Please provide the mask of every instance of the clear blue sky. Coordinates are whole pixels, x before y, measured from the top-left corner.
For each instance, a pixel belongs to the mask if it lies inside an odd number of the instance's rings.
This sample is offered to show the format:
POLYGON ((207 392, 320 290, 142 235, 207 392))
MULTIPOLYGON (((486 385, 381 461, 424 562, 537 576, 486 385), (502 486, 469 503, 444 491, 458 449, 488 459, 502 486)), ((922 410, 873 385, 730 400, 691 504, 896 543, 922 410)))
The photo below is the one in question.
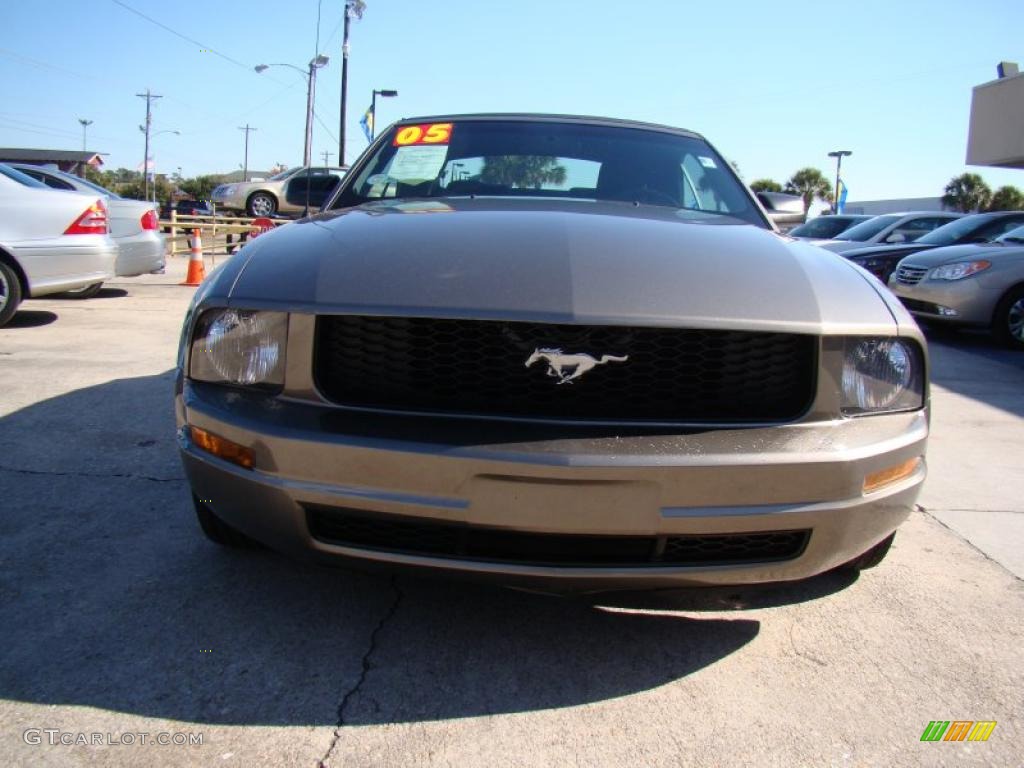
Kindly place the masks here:
MULTIPOLYGON (((859 3, 665 0, 443 0, 368 0, 364 18, 352 23, 349 76, 348 153, 350 162, 367 145, 357 123, 375 87, 399 89, 399 98, 377 101, 380 127, 402 116, 473 111, 544 111, 634 118, 690 128, 706 135, 725 156, 737 162, 747 182, 765 176, 781 181, 808 164, 834 175, 829 149, 854 150, 843 169, 851 200, 937 196, 950 178, 966 170, 978 171, 990 185, 1024 185, 1023 171, 967 168, 964 164, 971 86, 994 79, 998 60, 1024 61, 1024 3, 1019 0, 863 0, 859 3)), ((134 96, 148 87, 165 97, 155 104, 153 130, 178 129, 153 139, 157 172, 193 174, 233 171, 243 163, 243 124, 253 124, 249 168, 301 162, 305 109, 305 78, 283 67, 256 74, 255 64, 285 62, 304 67, 315 53, 318 0, 217 0, 207 3, 142 0, 52 0, 22 4, 5 0, 0 15, 6 33, 0 47, 0 146, 81 148, 80 118, 91 119, 88 148, 107 153, 106 168, 138 167, 142 160, 144 101, 134 96), (123 7, 132 8, 202 45, 191 43, 123 7)), ((319 49, 332 59, 319 76, 313 151, 337 153, 343 0, 322 0, 319 49)))

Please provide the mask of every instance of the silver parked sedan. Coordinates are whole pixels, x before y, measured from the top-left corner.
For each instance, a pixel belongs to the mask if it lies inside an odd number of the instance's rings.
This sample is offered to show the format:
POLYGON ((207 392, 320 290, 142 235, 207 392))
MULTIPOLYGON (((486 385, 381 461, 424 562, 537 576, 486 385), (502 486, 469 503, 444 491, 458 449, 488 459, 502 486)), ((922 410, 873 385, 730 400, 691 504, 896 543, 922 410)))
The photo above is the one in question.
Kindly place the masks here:
MULTIPOLYGON (((158 217, 155 203, 123 198, 99 185, 82 178, 51 168, 21 163, 11 163, 12 167, 54 189, 102 195, 105 200, 109 218, 109 231, 117 250, 115 272, 117 277, 131 277, 158 271, 164 267, 166 246, 163 235, 159 231, 158 217)), ((78 291, 72 292, 76 297, 85 298, 98 294, 102 284, 98 282, 78 291)))
POLYGON ((186 315, 179 354, 175 401, 179 443, 200 524, 214 542, 237 545, 253 539, 296 556, 433 570, 551 588, 592 589, 745 583, 798 579, 843 565, 862 569, 881 561, 924 480, 928 412, 927 357, 923 335, 892 293, 841 258, 775 233, 764 211, 717 150, 690 131, 621 120, 534 115, 476 115, 405 119, 384 132, 361 156, 322 214, 263 235, 207 278, 186 315))
POLYGON ((113 277, 116 250, 108 231, 108 212, 102 196, 75 192, 58 192, 4 164, 0 164, 0 326, 4 325, 14 316, 22 299, 79 289, 113 277))
POLYGON ((996 239, 993 243, 944 247, 914 254, 903 259, 899 264, 889 283, 891 289, 915 316, 923 320, 945 325, 989 328, 997 341, 1016 349, 1024 350, 1024 227, 1019 227, 996 239))

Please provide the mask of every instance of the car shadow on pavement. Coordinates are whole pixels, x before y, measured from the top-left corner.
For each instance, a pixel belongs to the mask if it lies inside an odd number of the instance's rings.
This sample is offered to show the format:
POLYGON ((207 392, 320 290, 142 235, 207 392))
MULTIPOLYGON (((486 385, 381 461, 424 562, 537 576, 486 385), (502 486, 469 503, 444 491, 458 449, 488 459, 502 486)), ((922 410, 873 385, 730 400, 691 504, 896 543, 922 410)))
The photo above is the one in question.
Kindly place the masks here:
POLYGON ((72 295, 64 294, 54 294, 46 296, 47 299, 55 299, 73 301, 91 301, 99 299, 122 298, 128 296, 128 291, 120 288, 105 287, 100 289, 96 295, 86 299, 81 299, 72 295))
POLYGON ((52 312, 41 310, 29 310, 19 309, 8 323, 2 327, 4 329, 27 328, 38 327, 50 324, 57 320, 58 316, 52 312))
POLYGON ((932 383, 951 391, 1019 416, 1024 415, 1024 353, 1008 349, 996 343, 988 333, 968 330, 957 332, 951 329, 925 327, 929 345, 932 383))
MULTIPOLYGON (((703 614, 740 608, 723 602, 722 594, 755 594, 754 590, 650 594, 640 599, 558 598, 474 584, 368 573, 297 563, 266 550, 224 551, 202 538, 176 452, 171 404, 172 372, 153 376, 112 381, 33 404, 0 419, 0 632, 0 698, 48 705, 86 707, 194 723, 245 725, 335 725, 421 721, 578 706, 653 689, 721 661, 757 639, 761 622, 753 616, 703 614)), ((850 583, 840 576, 778 587, 771 598, 748 598, 753 608, 813 599, 850 583)))

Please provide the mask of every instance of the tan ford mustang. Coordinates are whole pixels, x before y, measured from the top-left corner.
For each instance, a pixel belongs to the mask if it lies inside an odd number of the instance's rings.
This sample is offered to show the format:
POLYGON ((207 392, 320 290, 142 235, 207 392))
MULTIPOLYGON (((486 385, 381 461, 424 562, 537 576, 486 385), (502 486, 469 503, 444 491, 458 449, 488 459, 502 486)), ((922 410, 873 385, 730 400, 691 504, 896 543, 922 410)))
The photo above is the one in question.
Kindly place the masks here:
POLYGON ((260 237, 206 279, 186 317, 178 363, 176 411, 181 452, 202 529, 217 543, 235 545, 256 541, 299 557, 436 570, 550 588, 593 589, 751 583, 803 578, 840 566, 863 569, 881 561, 923 482, 929 417, 925 341, 910 315, 879 282, 840 257, 780 236, 722 156, 701 136, 684 130, 619 120, 533 115, 472 115, 422 118, 395 123, 359 159, 321 214, 260 237))

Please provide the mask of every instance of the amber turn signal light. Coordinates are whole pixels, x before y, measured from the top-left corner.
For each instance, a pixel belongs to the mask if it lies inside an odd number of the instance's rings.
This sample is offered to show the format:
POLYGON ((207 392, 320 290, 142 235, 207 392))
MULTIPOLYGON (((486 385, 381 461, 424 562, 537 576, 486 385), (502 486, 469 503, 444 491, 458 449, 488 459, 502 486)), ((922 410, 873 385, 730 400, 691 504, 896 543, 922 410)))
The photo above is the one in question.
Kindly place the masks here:
POLYGON ((253 455, 251 449, 204 430, 195 426, 189 426, 191 440, 196 446, 213 455, 248 469, 253 469, 253 455))
POLYGON ((915 457, 895 465, 866 475, 863 484, 863 493, 871 493, 911 476, 916 472, 922 461, 921 457, 915 457))

